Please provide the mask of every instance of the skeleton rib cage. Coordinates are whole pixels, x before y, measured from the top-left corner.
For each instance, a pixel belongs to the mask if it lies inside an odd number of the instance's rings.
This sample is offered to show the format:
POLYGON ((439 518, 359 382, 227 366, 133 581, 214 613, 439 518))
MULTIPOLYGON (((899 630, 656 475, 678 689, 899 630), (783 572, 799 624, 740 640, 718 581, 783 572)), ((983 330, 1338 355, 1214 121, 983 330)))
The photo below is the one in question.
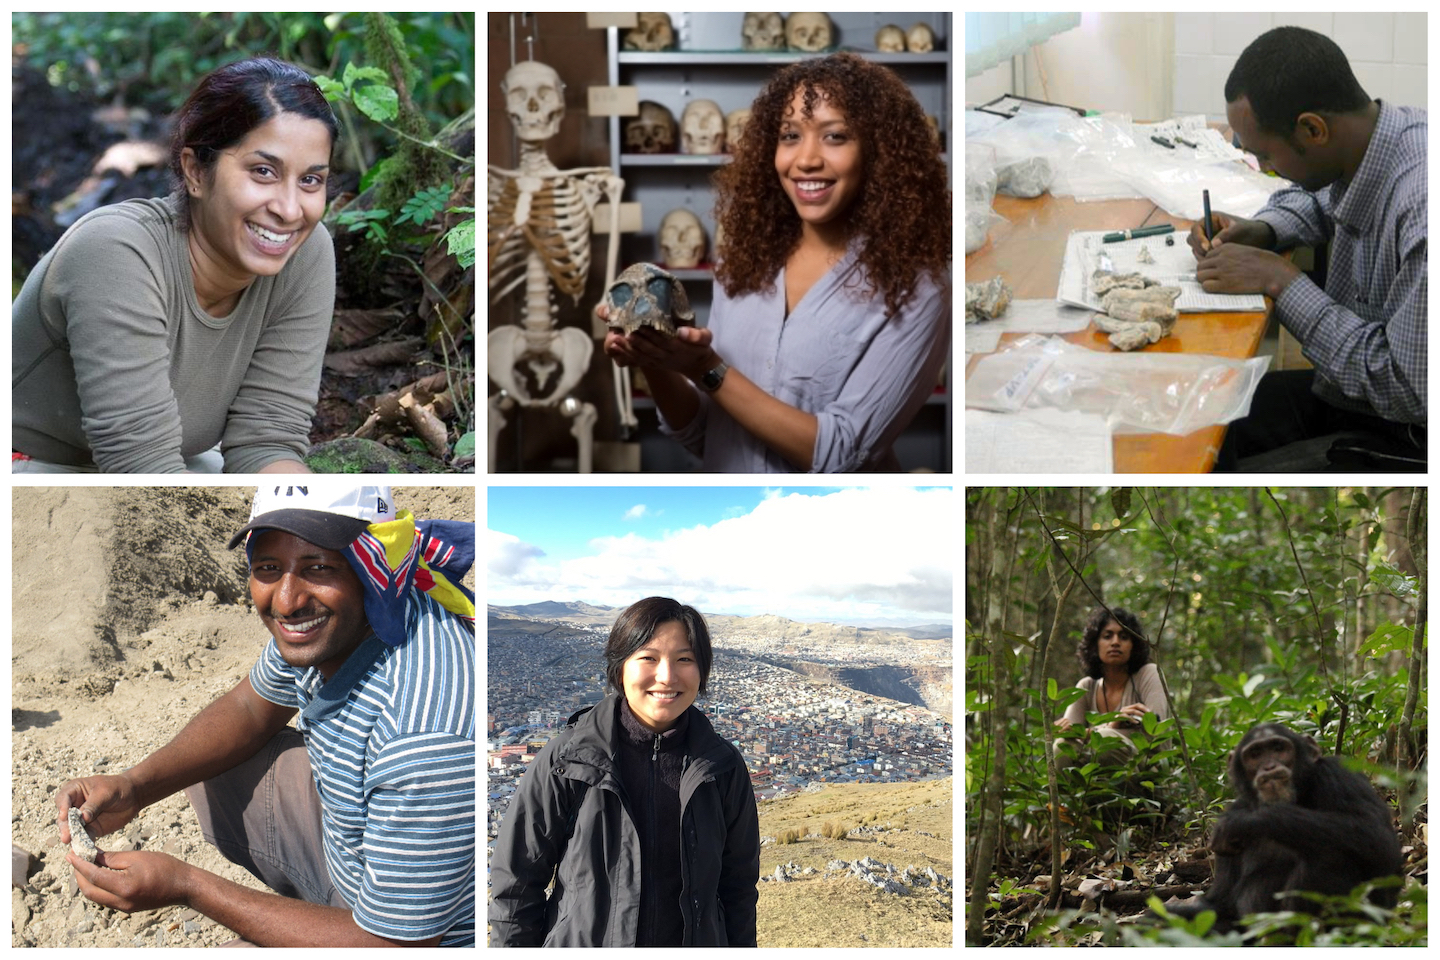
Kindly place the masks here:
POLYGON ((588 239, 594 210, 601 191, 591 175, 576 179, 559 171, 546 177, 498 176, 492 170, 489 183, 490 203, 487 231, 489 286, 494 303, 525 279, 525 263, 529 252, 537 253, 555 286, 579 304, 590 268, 590 246, 588 239))

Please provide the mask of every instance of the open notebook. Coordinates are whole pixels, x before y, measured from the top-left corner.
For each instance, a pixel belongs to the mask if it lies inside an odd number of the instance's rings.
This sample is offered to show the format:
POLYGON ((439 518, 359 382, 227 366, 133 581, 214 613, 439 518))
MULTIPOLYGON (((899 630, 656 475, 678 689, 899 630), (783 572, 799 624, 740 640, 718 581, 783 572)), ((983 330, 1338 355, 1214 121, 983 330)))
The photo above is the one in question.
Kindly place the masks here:
POLYGON ((1100 300, 1091 293, 1088 280, 1096 269, 1108 269, 1119 273, 1138 272, 1165 285, 1178 286, 1182 292, 1175 305, 1179 312, 1264 311, 1264 296, 1212 294, 1205 292, 1195 277, 1196 262, 1183 233, 1177 230, 1173 235, 1176 244, 1167 247, 1164 235, 1103 244, 1101 238, 1112 231, 1072 231, 1068 237, 1057 295, 1059 302, 1101 310, 1100 300), (1144 263, 1139 259, 1142 246, 1147 249, 1154 263, 1144 263))

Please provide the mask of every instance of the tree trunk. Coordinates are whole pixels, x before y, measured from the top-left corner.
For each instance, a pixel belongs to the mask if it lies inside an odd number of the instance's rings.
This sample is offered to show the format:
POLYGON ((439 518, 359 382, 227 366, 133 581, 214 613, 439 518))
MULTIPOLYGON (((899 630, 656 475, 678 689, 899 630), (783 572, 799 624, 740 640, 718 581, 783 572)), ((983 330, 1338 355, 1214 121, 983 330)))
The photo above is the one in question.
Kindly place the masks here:
POLYGON ((1427 527, 1427 492, 1425 487, 1417 487, 1413 490, 1406 525, 1407 536, 1418 577, 1417 606, 1409 668, 1409 680, 1398 738, 1405 746, 1412 769, 1418 762, 1411 736, 1421 677, 1425 664, 1423 639, 1427 624, 1428 557, 1426 547, 1427 527))
MULTIPOLYGON (((972 869, 969 875, 971 887, 967 917, 967 943, 978 946, 984 944, 984 918, 988 897, 988 889, 1002 822, 1005 778, 1007 690, 1008 684, 1005 652, 1007 643, 996 619, 987 624, 991 674, 991 701, 988 713, 992 752, 991 767, 980 802, 981 820, 979 827, 980 835, 972 869)), ((988 522, 988 542, 993 557, 996 517, 1001 513, 1007 490, 1000 488, 991 492, 994 496, 988 522)))
MULTIPOLYGON (((1052 591, 1056 598, 1055 609, 1046 646, 1047 658, 1042 667, 1042 688, 1040 696, 1042 721, 1040 735, 1043 741, 1049 799, 1051 856, 1051 876, 1046 909, 1055 910, 1060 902, 1063 851, 1058 784, 1058 769, 1055 761, 1053 726, 1054 720, 1052 703, 1048 693, 1048 653, 1054 646, 1059 634, 1067 602, 1079 578, 1072 573, 1063 587, 1060 583, 1057 563, 1053 553, 1046 553, 1046 568, 1052 591)), ((1088 557, 1088 540, 1079 539, 1081 553, 1074 567, 1082 572, 1088 557)), ((1040 493, 1040 523, 1044 524, 1043 514, 1047 512, 1043 489, 1040 493)))

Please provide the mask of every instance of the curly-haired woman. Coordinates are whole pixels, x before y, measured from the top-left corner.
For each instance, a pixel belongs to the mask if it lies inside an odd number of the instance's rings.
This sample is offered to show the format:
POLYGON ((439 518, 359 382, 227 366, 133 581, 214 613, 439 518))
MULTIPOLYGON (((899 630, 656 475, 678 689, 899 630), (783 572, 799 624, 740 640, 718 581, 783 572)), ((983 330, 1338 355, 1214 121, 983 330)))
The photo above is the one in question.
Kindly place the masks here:
POLYGON ((1153 713, 1158 721, 1164 721, 1169 714, 1157 666, 1150 661, 1150 645, 1137 617, 1126 609, 1098 607, 1092 612, 1076 651, 1084 676, 1075 684, 1086 692, 1054 724, 1063 730, 1085 723, 1087 713, 1121 713, 1122 718, 1090 729, 1095 735, 1120 739, 1124 743, 1119 751, 1111 751, 1102 758, 1113 761, 1135 753, 1135 748, 1123 731, 1138 727, 1145 713, 1153 713))
POLYGON ((672 339, 643 328, 627 336, 611 331, 604 344, 609 357, 644 370, 666 431, 702 457, 705 470, 739 472, 898 471, 892 445, 932 391, 949 350, 951 324, 952 198, 938 144, 911 90, 891 70, 847 52, 783 67, 759 95, 732 163, 718 171, 716 219, 723 237, 718 253, 717 288, 707 328, 684 328, 672 339))

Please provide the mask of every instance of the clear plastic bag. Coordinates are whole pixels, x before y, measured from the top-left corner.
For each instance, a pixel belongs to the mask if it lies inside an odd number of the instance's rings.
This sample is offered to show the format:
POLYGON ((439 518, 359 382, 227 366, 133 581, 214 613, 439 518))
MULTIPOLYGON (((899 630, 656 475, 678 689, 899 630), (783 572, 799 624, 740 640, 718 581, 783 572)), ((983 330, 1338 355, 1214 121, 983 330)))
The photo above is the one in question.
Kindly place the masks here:
POLYGON ((1115 434, 1160 433, 1183 436, 1205 427, 1229 423, 1247 414, 1255 389, 1270 363, 1267 356, 1242 361, 1206 355, 1142 352, 1124 354, 1092 351, 1057 338, 1033 335, 1021 338, 979 361, 966 383, 966 407, 1002 411, 1049 408, 1102 415, 1115 434))
POLYGON ((994 149, 983 146, 973 147, 967 143, 966 153, 965 210, 966 250, 967 255, 984 246, 993 223, 1004 219, 994 213, 992 205, 998 182, 994 149))

